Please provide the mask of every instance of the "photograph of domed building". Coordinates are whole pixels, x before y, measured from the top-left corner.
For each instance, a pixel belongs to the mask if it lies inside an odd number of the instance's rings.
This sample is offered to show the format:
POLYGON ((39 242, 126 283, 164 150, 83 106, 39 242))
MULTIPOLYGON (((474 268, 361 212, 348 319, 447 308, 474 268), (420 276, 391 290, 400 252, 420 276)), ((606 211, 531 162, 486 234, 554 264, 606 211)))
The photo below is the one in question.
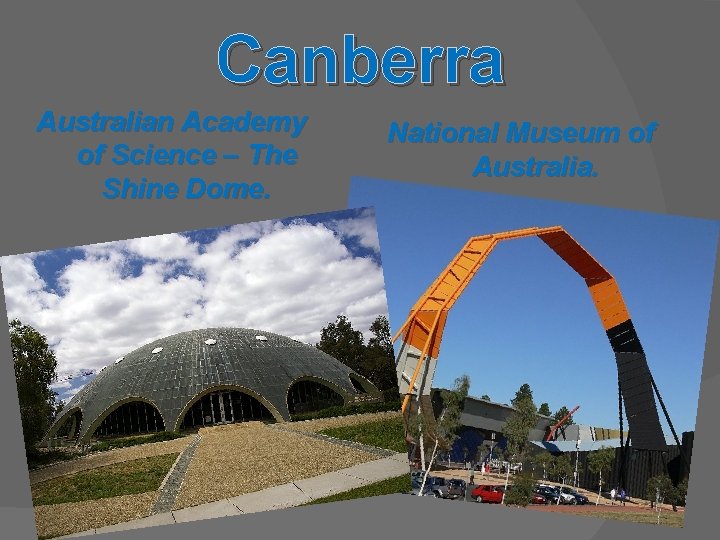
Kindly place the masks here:
POLYGON ((164 431, 179 431, 190 428, 255 420, 282 422, 290 420, 292 414, 319 410, 326 407, 382 400, 380 392, 370 381, 331 356, 314 347, 274 333, 242 328, 212 328, 185 332, 151 342, 119 358, 101 370, 96 377, 71 399, 49 430, 45 440, 52 439, 60 430, 79 443, 105 437, 164 431))
POLYGON ((38 535, 44 538, 113 531, 297 506, 338 496, 352 498, 409 490, 408 466, 374 209, 367 207, 9 256, 0 258, 21 421, 38 535))

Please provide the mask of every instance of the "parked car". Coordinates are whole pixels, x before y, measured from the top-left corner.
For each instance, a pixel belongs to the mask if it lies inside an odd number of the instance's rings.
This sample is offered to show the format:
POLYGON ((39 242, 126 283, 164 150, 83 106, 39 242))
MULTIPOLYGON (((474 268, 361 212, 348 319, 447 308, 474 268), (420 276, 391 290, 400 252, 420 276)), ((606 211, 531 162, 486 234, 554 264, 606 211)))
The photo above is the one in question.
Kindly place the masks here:
POLYGON ((570 504, 578 504, 583 505, 589 502, 588 498, 584 495, 583 495, 569 487, 565 486, 561 488, 562 493, 572 496, 575 500, 570 504))
POLYGON ((410 473, 411 477, 411 487, 414 489, 420 488, 422 483, 425 472, 420 470, 415 470, 410 473))
MULTIPOLYGON (((424 485, 422 496, 432 496, 440 498, 448 498, 449 494, 449 484, 446 478, 428 475, 424 485)), ((413 471, 411 474, 411 482, 412 494, 418 495, 425 475, 425 471, 413 471)))
POLYGON ((488 463, 490 471, 497 472, 498 472, 502 471, 503 467, 503 462, 499 460, 495 459, 488 461, 488 463))
MULTIPOLYGON (((551 490, 555 496, 555 500, 551 503, 556 505, 558 497, 560 500, 560 504, 576 504, 576 500, 574 496, 567 493, 561 491, 559 487, 555 486, 540 484, 540 488, 551 490)), ((540 493, 544 495, 544 493, 540 493)))
POLYGON ((558 492, 554 489, 549 486, 536 486, 535 491, 538 494, 542 496, 546 499, 546 504, 557 504, 559 496, 558 492))
POLYGON ((412 489, 409 494, 416 496, 423 496, 438 497, 437 493, 433 492, 430 486, 426 484, 421 494, 420 491, 420 484, 412 489))
POLYGON ((515 474, 522 472, 522 463, 518 462, 512 463, 505 461, 502 464, 502 472, 507 472, 509 468, 510 473, 515 474))
POLYGON ((467 486, 465 481, 460 479, 451 479, 448 483, 448 497, 453 499, 458 498, 465 498, 466 490, 467 486))
POLYGON ((449 489, 448 480, 442 477, 432 476, 428 476, 426 483, 429 487, 436 497, 443 498, 449 498, 449 489))
POLYGON ((502 486, 488 485, 478 485, 471 493, 471 497, 477 502, 481 503, 485 502, 490 503, 501 503, 503 498, 504 491, 502 486))

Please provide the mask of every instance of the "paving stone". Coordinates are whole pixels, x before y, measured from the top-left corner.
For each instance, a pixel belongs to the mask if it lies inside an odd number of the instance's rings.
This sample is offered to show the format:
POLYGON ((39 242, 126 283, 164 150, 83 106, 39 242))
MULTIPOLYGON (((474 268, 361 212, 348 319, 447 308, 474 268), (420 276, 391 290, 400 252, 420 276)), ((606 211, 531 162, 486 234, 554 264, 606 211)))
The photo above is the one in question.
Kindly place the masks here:
POLYGON ((96 534, 95 529, 92 529, 85 531, 63 536, 57 537, 59 539, 66 539, 85 536, 88 536, 96 534))
POLYGON ((368 482, 360 478, 336 472, 331 472, 311 478, 295 481, 294 484, 307 496, 313 499, 324 497, 337 493, 344 492, 367 484, 368 482))
POLYGON ((311 498, 307 496, 294 484, 290 483, 265 489, 260 491, 243 495, 229 499, 229 501, 244 513, 250 513, 268 510, 292 507, 300 505, 311 501, 311 498))
POLYGON ((409 474, 409 470, 407 462, 402 462, 392 458, 381 459, 356 465, 339 471, 339 473, 356 477, 371 482, 376 482, 405 473, 409 474))
POLYGON ((172 514, 177 523, 222 517, 234 515, 238 515, 242 513, 238 508, 226 499, 173 511, 172 514))
POLYGON ((120 523, 113 525, 102 527, 95 530, 96 534, 126 530, 165 525, 174 524, 175 520, 170 512, 158 514, 128 522, 120 523))
POLYGON ((171 469, 166 476, 159 490, 158 497, 151 511, 151 515, 167 512, 172 510, 176 500, 194 453, 201 440, 201 436, 198 434, 195 439, 180 455, 171 469))

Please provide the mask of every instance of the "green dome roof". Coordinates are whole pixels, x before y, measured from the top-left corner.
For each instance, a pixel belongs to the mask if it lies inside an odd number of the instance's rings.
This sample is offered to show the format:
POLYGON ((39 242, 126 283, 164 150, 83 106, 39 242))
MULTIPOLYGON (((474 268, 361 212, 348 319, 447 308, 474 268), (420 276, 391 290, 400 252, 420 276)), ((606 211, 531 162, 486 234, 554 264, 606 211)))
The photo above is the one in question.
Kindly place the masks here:
POLYGON ((289 420, 288 391, 296 381, 309 380, 323 384, 341 395, 346 403, 354 401, 365 392, 376 396, 380 393, 372 383, 339 361, 314 347, 280 335, 259 330, 235 328, 210 328, 184 332, 156 340, 129 353, 101 370, 96 377, 74 396, 47 434, 53 435, 65 421, 78 411, 82 414, 78 441, 86 441, 106 416, 122 404, 131 401, 145 401, 155 406, 167 430, 178 429, 185 413, 193 402, 213 388, 233 388, 258 399, 278 421, 289 420))

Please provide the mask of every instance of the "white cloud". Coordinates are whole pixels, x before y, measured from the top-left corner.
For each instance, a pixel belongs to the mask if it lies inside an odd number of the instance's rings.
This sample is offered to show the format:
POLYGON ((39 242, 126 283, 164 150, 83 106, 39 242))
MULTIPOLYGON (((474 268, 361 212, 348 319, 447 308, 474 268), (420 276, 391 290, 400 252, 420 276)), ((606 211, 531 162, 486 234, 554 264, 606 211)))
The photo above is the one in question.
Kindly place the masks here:
POLYGON ((379 252, 380 248, 374 212, 371 208, 367 208, 357 218, 340 220, 334 221, 331 225, 336 231, 344 237, 351 238, 356 238, 363 247, 379 252))
POLYGON ((60 393, 59 390, 71 388, 72 384, 73 383, 69 380, 64 380, 51 384, 51 389, 59 393, 60 393))
POLYGON ((20 255, 16 256, 8 256, 0 258, 0 266, 6 299, 6 304, 9 316, 13 319, 13 313, 24 311, 32 311, 37 312, 52 308, 57 300, 56 296, 44 290, 45 284, 34 266, 33 258, 29 255, 20 255))
POLYGON ((192 258, 197 252, 197 247, 190 243, 187 237, 180 234, 167 234, 158 236, 140 238, 127 241, 125 244, 129 250, 142 257, 151 259, 170 260, 180 260, 192 258))
MULTIPOLYGON (((371 244, 374 219, 371 213, 359 217, 356 226, 349 220, 337 221, 328 226, 298 220, 288 225, 274 221, 235 226, 221 231, 213 241, 204 245, 192 242, 180 233, 83 247, 84 257, 73 260, 57 274, 58 292, 51 292, 34 265, 34 257, 29 254, 0 258, 9 316, 19 318, 47 336, 56 353, 59 373, 73 373, 82 369, 98 369, 149 341, 189 329, 217 326, 236 326, 276 332, 308 343, 319 342, 321 328, 341 314, 347 314, 355 328, 369 336, 368 328, 377 315, 387 315, 382 269, 372 259, 354 256, 343 243, 343 239, 353 236, 371 244)), ((66 389, 67 385, 59 383, 55 388, 66 389)))

